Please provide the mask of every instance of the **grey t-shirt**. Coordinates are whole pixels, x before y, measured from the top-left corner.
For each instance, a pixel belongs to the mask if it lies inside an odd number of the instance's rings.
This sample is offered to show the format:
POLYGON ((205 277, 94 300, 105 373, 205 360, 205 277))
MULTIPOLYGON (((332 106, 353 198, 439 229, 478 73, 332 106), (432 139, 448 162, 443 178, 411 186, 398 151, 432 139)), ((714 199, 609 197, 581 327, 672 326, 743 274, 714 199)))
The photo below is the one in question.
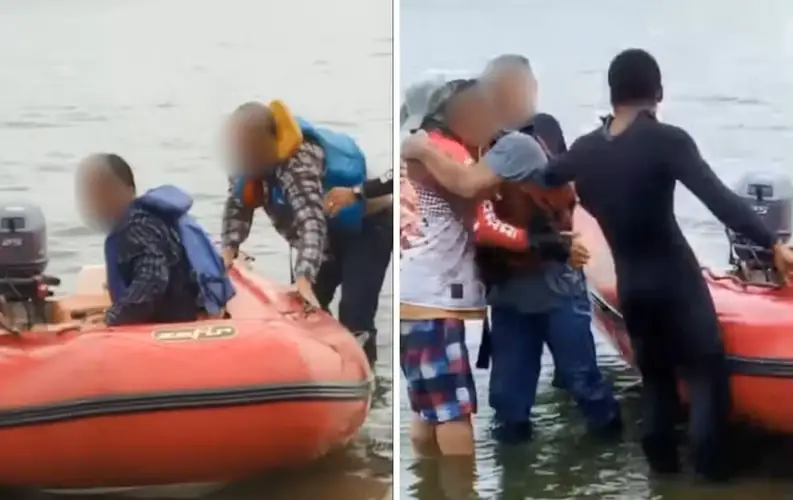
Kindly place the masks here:
MULTIPOLYGON (((587 290, 583 271, 575 270, 565 263, 549 262, 538 268, 522 272, 504 282, 493 286, 488 295, 488 305, 499 307, 512 307, 525 314, 541 313, 549 311, 559 306, 564 299, 585 294, 587 290)), ((532 172, 544 167, 547 162, 546 152, 532 136, 518 132, 512 132, 499 139, 484 157, 483 162, 489 166, 498 176, 507 181, 519 181, 527 179, 532 172)))

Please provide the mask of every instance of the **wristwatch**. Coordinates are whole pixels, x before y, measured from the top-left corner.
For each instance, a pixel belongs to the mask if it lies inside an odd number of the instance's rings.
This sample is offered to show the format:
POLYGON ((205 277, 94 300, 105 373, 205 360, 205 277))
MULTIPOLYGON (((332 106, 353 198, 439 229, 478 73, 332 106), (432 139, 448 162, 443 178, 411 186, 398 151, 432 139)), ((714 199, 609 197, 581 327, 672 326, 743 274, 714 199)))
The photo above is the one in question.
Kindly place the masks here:
POLYGON ((357 185, 353 187, 352 188, 352 192, 354 195, 357 201, 361 201, 364 199, 364 195, 362 187, 362 185, 357 185))

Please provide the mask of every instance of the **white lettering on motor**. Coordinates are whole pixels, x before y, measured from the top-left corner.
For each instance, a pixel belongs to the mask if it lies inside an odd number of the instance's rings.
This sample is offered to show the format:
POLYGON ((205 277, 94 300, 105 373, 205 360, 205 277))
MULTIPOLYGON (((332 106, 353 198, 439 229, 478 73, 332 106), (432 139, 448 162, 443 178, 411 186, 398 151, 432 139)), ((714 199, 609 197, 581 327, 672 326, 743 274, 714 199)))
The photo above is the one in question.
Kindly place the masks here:
POLYGON ((22 246, 23 242, 24 241, 20 238, 8 238, 0 240, 0 246, 5 247, 17 247, 22 246))
POLYGON ((768 212, 768 207, 765 205, 760 205, 756 204, 752 206, 753 210, 759 215, 766 215, 768 212))

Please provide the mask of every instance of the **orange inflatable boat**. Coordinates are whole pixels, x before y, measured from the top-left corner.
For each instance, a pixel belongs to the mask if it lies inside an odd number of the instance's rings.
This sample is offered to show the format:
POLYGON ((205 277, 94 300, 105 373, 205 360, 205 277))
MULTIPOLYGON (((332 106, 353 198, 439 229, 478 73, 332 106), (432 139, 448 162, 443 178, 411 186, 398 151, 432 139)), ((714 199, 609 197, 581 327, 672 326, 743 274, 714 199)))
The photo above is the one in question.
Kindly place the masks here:
MULTIPOLYGON (((777 286, 771 283, 752 283, 739 278, 729 272, 720 275, 706 268, 703 272, 711 292, 719 316, 724 342, 731 366, 735 417, 774 432, 793 434, 793 318, 793 288, 777 286)), ((616 291, 616 278, 610 250, 595 220, 583 209, 577 208, 575 218, 575 228, 592 254, 586 270, 593 299, 595 323, 627 362, 633 363, 631 344, 619 312, 619 302, 616 291)))
POLYGON ((35 325, 19 334, 3 333, 0 342, 0 484, 37 487, 76 488, 154 485, 175 483, 225 481, 268 470, 307 463, 348 442, 360 428, 368 412, 373 380, 365 355, 353 336, 325 312, 306 312, 286 291, 270 284, 241 263, 230 271, 238 293, 228 306, 229 319, 184 324, 150 325, 110 328, 100 325, 65 327, 71 319, 108 306, 103 267, 86 268, 80 274, 74 295, 46 299, 45 314, 51 324, 35 325))

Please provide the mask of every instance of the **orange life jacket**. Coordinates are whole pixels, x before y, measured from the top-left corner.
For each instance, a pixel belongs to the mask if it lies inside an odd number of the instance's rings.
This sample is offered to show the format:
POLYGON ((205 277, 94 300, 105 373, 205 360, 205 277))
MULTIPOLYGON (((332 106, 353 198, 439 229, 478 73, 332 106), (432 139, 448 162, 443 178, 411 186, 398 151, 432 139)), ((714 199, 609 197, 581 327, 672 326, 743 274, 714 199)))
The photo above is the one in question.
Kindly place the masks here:
POLYGON ((264 183, 260 180, 251 178, 245 180, 240 195, 240 199, 245 207, 252 208, 263 207, 265 199, 264 183))
MULTIPOLYGON (((491 201, 497 218, 505 223, 527 232, 529 241, 534 233, 557 232, 571 231, 573 227, 573 211, 578 201, 572 184, 552 189, 544 189, 533 183, 505 182, 500 185, 496 194, 491 201)), ((486 280, 491 281, 508 277, 516 270, 525 269, 542 265, 542 260, 528 249, 520 252, 490 246, 477 248, 477 259, 486 280)), ((552 156, 546 144, 539 137, 535 137, 550 159, 552 156)))
MULTIPOLYGON (((276 155, 279 160, 284 160, 292 156, 303 142, 303 134, 300 124, 285 104, 279 100, 273 100, 268 105, 274 121, 276 138, 276 155)), ((238 197, 245 207, 258 208, 264 205, 266 198, 263 182, 259 179, 252 177, 237 179, 244 184, 238 190, 238 197)))

